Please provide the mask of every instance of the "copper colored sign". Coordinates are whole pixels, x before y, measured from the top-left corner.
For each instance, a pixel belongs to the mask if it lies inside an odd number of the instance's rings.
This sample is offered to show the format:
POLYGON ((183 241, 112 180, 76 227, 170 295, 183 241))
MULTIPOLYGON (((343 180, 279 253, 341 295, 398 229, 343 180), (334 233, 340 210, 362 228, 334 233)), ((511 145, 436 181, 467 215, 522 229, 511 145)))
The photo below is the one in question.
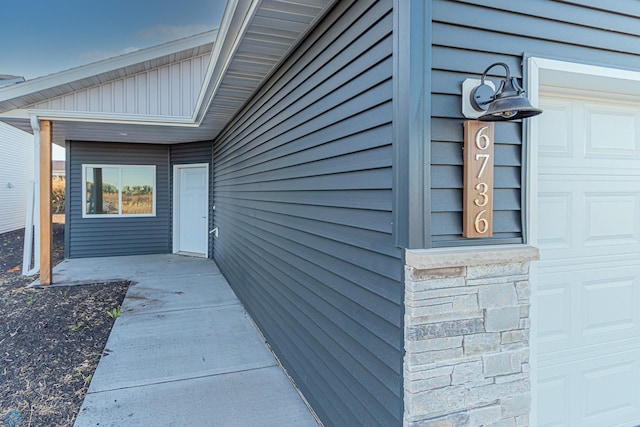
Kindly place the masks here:
POLYGON ((467 121, 464 125, 464 176, 463 199, 463 237, 472 238, 489 237, 493 235, 493 198, 494 176, 494 124, 489 122, 467 121))

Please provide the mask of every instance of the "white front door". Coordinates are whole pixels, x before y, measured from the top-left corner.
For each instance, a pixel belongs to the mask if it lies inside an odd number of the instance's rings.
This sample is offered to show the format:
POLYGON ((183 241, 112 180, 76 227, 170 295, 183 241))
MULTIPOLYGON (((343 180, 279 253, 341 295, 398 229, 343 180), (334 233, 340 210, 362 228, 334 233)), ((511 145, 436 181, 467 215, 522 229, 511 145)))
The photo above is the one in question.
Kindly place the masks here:
POLYGON ((640 425, 640 103, 599 92, 578 92, 574 89, 568 94, 541 87, 539 105, 545 111, 539 118, 538 139, 537 217, 537 242, 541 256, 536 275, 537 333, 537 426, 591 426, 595 427, 640 425))
POLYGON ((187 253, 207 257, 208 237, 208 165, 177 165, 174 170, 174 177, 175 181, 174 190, 175 201, 174 206, 174 252, 187 253))

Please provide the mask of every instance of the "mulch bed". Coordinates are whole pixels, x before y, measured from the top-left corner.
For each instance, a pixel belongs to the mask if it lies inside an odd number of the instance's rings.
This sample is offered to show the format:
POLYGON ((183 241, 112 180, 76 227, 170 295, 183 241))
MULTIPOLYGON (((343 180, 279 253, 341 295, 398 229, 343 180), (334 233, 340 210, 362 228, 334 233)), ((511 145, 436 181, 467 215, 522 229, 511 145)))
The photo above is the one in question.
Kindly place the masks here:
MULTIPOLYGON (((0 234, 0 426, 72 426, 83 400, 115 320, 107 313, 120 306, 128 288, 130 282, 117 282, 70 286, 54 286, 46 288, 27 288, 37 277, 21 277, 23 230, 0 234)), ((54 224, 54 265, 64 259, 64 224, 54 224)))

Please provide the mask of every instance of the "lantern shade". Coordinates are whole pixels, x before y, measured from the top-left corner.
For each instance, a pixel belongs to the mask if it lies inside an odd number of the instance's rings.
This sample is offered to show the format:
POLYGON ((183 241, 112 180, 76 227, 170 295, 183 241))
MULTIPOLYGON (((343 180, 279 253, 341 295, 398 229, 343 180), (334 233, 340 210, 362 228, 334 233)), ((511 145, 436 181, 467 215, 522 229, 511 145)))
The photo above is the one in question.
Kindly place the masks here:
POLYGON ((489 103, 485 114, 479 117, 478 120, 483 121, 498 121, 515 120, 534 116, 542 113, 542 110, 533 107, 524 95, 524 90, 520 87, 515 78, 511 77, 502 81, 497 91, 493 96, 493 100, 489 103))
POLYGON ((540 109, 533 107, 524 95, 524 91, 518 83, 516 78, 510 76, 510 71, 507 65, 503 63, 495 63, 488 67, 482 75, 481 85, 476 87, 471 91, 470 98, 471 105, 478 111, 487 110, 477 119, 481 121, 505 121, 516 120, 534 116, 543 112, 540 109), (496 65, 504 67, 506 72, 506 77, 501 81, 499 86, 495 93, 491 94, 491 89, 485 82, 487 72, 496 65))

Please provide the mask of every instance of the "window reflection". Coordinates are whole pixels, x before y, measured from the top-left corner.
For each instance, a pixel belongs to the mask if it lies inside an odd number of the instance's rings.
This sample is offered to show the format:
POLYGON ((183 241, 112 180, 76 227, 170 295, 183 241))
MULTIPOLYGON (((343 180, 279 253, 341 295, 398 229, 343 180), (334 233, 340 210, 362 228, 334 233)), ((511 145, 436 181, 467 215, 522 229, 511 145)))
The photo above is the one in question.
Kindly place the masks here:
POLYGON ((149 168, 135 168, 131 167, 122 169, 122 214, 149 214, 153 213, 153 170, 149 168))
POLYGON ((155 214, 154 200, 155 166, 94 166, 84 166, 85 204, 85 215, 151 215, 155 214))
POLYGON ((119 214, 119 209, 118 178, 119 172, 119 168, 101 167, 88 167, 86 171, 86 204, 87 202, 86 211, 89 214, 119 214))

